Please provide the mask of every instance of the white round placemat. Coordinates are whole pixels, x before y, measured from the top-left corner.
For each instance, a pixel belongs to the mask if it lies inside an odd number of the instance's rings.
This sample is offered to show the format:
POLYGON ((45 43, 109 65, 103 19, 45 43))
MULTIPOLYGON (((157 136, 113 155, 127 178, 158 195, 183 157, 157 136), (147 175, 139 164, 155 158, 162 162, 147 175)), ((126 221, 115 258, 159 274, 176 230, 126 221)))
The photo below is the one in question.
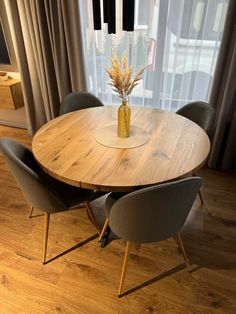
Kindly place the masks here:
POLYGON ((111 147, 114 148, 128 148, 126 149, 138 147, 143 145, 148 141, 150 137, 147 131, 139 127, 131 125, 131 129, 130 136, 127 138, 122 138, 118 137, 117 132, 117 125, 110 125, 101 129, 97 129, 95 132, 95 138, 97 142, 105 146, 111 147))

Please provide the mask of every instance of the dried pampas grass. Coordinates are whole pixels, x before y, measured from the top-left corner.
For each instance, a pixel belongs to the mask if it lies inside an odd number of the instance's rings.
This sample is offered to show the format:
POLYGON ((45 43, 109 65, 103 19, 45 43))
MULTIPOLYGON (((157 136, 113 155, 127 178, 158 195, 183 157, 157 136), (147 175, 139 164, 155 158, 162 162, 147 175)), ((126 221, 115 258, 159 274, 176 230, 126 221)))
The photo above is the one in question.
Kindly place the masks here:
POLYGON ((111 80, 110 85, 113 86, 113 91, 117 92, 122 100, 123 102, 127 102, 128 98, 128 97, 136 85, 138 85, 138 81, 139 81, 145 69, 146 68, 142 68, 132 79, 132 77, 134 70, 132 66, 130 66, 127 62, 126 53, 125 51, 122 58, 121 63, 120 63, 116 54, 113 49, 112 64, 112 66, 106 70, 111 80))

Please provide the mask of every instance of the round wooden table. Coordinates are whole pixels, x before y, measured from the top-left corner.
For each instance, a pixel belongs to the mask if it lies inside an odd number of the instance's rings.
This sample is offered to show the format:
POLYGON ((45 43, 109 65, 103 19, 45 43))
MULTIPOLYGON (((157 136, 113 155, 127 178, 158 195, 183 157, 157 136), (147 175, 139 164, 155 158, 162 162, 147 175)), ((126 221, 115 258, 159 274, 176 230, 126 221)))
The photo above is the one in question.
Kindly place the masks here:
POLYGON ((131 125, 142 127, 150 136, 149 140, 143 145, 135 148, 127 149, 110 148, 97 142, 95 136, 97 130, 117 123, 117 107, 104 106, 86 109, 69 113, 56 118, 47 123, 35 134, 32 144, 33 154, 44 170, 52 176, 71 185, 104 191, 127 191, 176 179, 199 169, 205 162, 210 150, 210 144, 208 136, 200 127, 191 121, 179 115, 157 109, 138 107, 131 107, 131 125))

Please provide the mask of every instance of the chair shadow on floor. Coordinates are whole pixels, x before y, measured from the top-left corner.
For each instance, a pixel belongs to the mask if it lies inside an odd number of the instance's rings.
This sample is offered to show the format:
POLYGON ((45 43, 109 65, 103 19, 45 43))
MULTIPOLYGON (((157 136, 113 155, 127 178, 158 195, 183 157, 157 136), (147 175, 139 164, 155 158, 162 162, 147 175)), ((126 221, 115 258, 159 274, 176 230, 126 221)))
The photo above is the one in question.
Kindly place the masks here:
MULTIPOLYGON (((55 256, 47 260, 44 264, 45 265, 56 260, 57 259, 75 250, 92 241, 97 238, 98 238, 98 234, 95 234, 90 237, 77 244, 63 252, 62 252, 55 256)), ((45 215, 40 213, 42 212, 37 212, 36 214, 32 215, 30 215, 30 219, 38 218, 39 217, 43 216, 45 215)))
POLYGON ((38 213, 36 214, 35 214, 29 217, 31 219, 39 217, 44 216, 43 212, 42 214, 38 213))
POLYGON ((97 238, 98 238, 98 234, 96 234, 86 239, 70 248, 63 252, 62 252, 55 256, 47 260, 44 265, 45 265, 56 260, 57 259, 75 250, 92 241, 97 238))
POLYGON ((184 269, 187 271, 186 266, 184 263, 173 268, 158 275, 150 279, 149 279, 142 283, 134 287, 124 291, 124 292, 120 294, 120 297, 126 296, 138 290, 155 283, 169 276, 173 275, 178 272, 184 269))

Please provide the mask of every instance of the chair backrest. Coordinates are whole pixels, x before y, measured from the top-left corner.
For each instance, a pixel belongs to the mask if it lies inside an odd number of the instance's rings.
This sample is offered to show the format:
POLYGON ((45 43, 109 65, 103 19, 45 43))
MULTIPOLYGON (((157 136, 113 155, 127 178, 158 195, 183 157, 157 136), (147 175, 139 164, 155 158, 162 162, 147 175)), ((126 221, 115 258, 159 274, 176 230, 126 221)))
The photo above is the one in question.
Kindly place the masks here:
POLYGON ((198 177, 194 177, 159 185, 146 188, 133 192, 119 199, 112 207, 108 215, 110 227, 117 235, 126 240, 138 243, 144 243, 155 242, 166 239, 176 234, 183 225, 190 211, 201 185, 202 180, 198 177))
POLYGON ((53 189, 47 179, 48 176, 41 169, 35 159, 31 151, 27 148, 21 144, 17 142, 7 138, 0 138, 0 147, 1 151, 13 174, 20 188, 29 204, 34 207, 45 212, 51 213, 56 212, 63 211, 67 209, 67 207, 61 198, 53 189))
POLYGON ((68 94, 63 100, 61 104, 60 111, 60 115, 70 112, 74 111, 88 108, 92 107, 96 107, 103 106, 103 104, 97 97, 92 94, 88 92, 75 92, 68 94))
POLYGON ((197 102, 192 102, 186 105, 179 109, 176 113, 189 119, 197 124, 207 133, 210 138, 212 135, 214 124, 215 114, 215 110, 212 106, 205 102, 199 101, 195 101, 197 102))

